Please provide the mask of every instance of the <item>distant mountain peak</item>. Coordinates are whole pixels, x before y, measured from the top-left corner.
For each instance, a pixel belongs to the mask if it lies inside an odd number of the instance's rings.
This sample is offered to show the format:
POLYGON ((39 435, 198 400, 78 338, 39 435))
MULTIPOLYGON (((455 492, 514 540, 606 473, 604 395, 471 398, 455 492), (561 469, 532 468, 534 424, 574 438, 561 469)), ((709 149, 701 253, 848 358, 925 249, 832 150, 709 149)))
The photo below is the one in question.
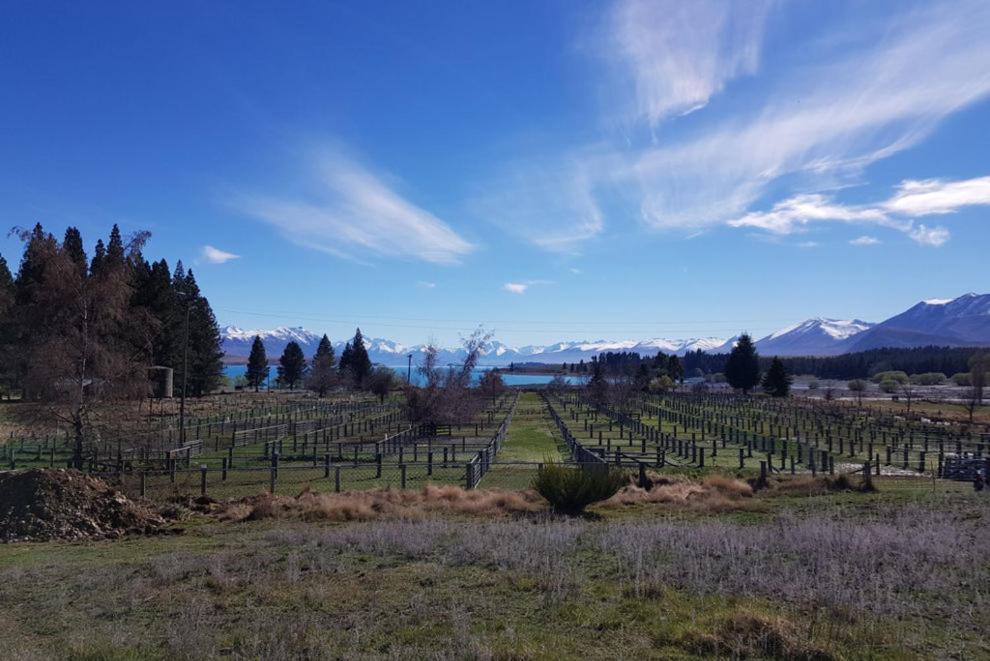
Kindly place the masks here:
MULTIPOLYGON (((953 299, 929 299, 916 304, 904 312, 878 324, 856 319, 839 319, 815 317, 790 325, 756 341, 756 348, 765 355, 830 355, 873 348, 935 345, 952 346, 990 346, 990 295, 969 292, 953 299)), ((652 356, 659 352, 682 355, 695 350, 718 353, 730 352, 738 336, 727 339, 713 337, 681 339, 652 338, 644 340, 578 340, 516 347, 492 340, 481 355, 482 365, 506 365, 512 362, 577 362, 605 352, 632 351, 644 356, 652 356)), ((243 358, 248 355, 251 343, 256 335, 262 338, 269 356, 278 357, 289 341, 298 342, 307 356, 314 354, 322 335, 298 326, 282 326, 266 330, 250 330, 231 325, 221 329, 225 354, 230 358, 243 358)), ((404 364, 407 354, 420 355, 427 347, 422 344, 408 346, 388 339, 364 337, 372 362, 393 365, 404 364)), ((440 364, 457 362, 464 358, 464 349, 460 347, 440 348, 440 364)), ((332 342, 338 351, 344 346, 344 339, 332 342)))

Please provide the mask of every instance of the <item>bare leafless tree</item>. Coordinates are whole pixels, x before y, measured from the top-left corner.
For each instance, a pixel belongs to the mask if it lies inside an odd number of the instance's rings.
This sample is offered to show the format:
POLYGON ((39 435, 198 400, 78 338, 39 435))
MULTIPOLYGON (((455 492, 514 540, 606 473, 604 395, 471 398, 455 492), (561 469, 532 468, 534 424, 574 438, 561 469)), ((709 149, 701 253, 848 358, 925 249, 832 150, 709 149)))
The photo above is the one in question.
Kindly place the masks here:
POLYGON ((439 349, 432 341, 424 351, 423 362, 419 369, 425 384, 420 387, 409 387, 406 392, 406 407, 409 417, 415 422, 428 425, 453 424, 470 419, 480 408, 480 399, 471 387, 471 377, 481 355, 492 336, 480 328, 463 340, 465 355, 461 365, 444 368, 439 363, 439 349))
POLYGON ((384 399, 390 392, 394 385, 396 380, 394 371, 388 367, 380 366, 373 369, 366 379, 366 384, 369 391, 378 396, 381 403, 384 403, 384 399))
POLYGON ((485 372, 479 382, 478 388, 481 393, 491 398, 493 403, 507 390, 500 372, 496 369, 492 369, 485 372))

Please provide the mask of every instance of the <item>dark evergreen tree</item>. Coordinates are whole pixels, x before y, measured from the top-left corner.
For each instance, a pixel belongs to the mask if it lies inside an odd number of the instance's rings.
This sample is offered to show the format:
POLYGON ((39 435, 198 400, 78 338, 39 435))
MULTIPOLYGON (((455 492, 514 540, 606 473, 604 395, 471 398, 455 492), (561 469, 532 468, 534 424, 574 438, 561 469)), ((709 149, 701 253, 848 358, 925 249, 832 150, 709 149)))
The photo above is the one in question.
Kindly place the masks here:
POLYGON ((30 305, 38 295, 38 288, 43 280, 48 256, 54 254, 57 249, 57 243, 53 235, 45 233, 40 223, 35 225, 31 232, 21 232, 21 238, 25 243, 25 248, 15 281, 15 302, 19 305, 30 305))
POLYGON ((14 304, 14 280, 5 259, 0 254, 0 397, 11 388, 15 375, 12 369, 14 362, 11 355, 15 350, 13 343, 14 337, 13 332, 15 328, 10 312, 14 304))
POLYGON ((352 380, 354 385, 359 388, 363 386, 372 369, 372 364, 366 348, 360 328, 357 328, 353 339, 351 342, 351 349, 352 353, 349 368, 352 380))
POLYGON ((759 357, 749 334, 744 333, 739 338, 731 352, 725 366, 725 374, 727 382, 733 387, 747 393, 760 382, 760 372, 759 357))
POLYGON ((303 378, 307 368, 306 360, 302 350, 298 343, 294 341, 290 341, 286 346, 279 361, 278 374, 278 379, 281 385, 286 386, 292 391, 303 378))
POLYGON ((337 376, 335 368, 335 361, 334 350, 328 336, 324 335, 321 339, 313 359, 309 378, 307 382, 310 389, 318 393, 318 397, 324 397, 327 391, 337 384, 337 376))
POLYGON ((677 355, 671 354, 667 360, 666 371, 671 380, 677 383, 683 383, 684 377, 684 369, 677 355))
POLYGON ((346 378, 350 377, 351 366, 353 361, 353 352, 350 341, 349 343, 348 341, 343 349, 339 360, 338 367, 342 377, 346 378))
POLYGON ((0 255, 0 313, 6 312, 9 306, 13 304, 14 296, 14 280, 4 256, 0 255))
POLYGON ((765 374, 762 383, 763 391, 774 397, 787 397, 789 393, 792 381, 791 377, 788 374, 783 363, 778 357, 774 357, 769 368, 765 374))
POLYGON ((175 360, 179 353, 182 339, 181 330, 177 324, 180 316, 178 312, 179 303, 176 291, 173 287, 171 272, 166 261, 163 259, 150 265, 146 262, 135 267, 136 277, 135 305, 144 307, 155 322, 151 338, 152 364, 175 367, 175 360))
POLYGON ((96 244, 90 266, 90 272, 93 274, 98 274, 103 267, 107 252, 105 245, 101 239, 99 239, 96 244))
POLYGON ((88 260, 85 251, 81 234, 77 228, 69 226, 66 230, 63 241, 63 249, 72 262, 75 263, 82 277, 85 277, 88 271, 88 260))
POLYGON ((252 345, 248 361, 246 376, 249 385, 257 392, 268 377, 269 369, 265 348, 259 336, 255 336, 252 345))
POLYGON ((177 383, 182 384, 182 375, 181 370, 184 363, 188 362, 188 378, 187 395, 200 397, 217 388, 220 382, 223 368, 220 330, 208 301, 202 295, 193 273, 190 269, 174 285, 178 302, 177 315, 181 325, 181 333, 174 344, 178 346, 180 353, 185 350, 182 341, 186 335, 185 325, 188 320, 188 355, 185 361, 180 354, 175 361, 177 383))
POLYGON ((591 369, 592 375, 588 383, 589 396, 592 402, 597 405, 601 405, 606 403, 608 398, 608 383, 605 377, 605 371, 603 362, 599 356, 592 356, 591 360, 592 364, 591 369))
POLYGON ((125 262, 125 249, 118 225, 114 224, 112 228, 106 251, 106 257, 107 263, 115 267, 120 266, 125 262))

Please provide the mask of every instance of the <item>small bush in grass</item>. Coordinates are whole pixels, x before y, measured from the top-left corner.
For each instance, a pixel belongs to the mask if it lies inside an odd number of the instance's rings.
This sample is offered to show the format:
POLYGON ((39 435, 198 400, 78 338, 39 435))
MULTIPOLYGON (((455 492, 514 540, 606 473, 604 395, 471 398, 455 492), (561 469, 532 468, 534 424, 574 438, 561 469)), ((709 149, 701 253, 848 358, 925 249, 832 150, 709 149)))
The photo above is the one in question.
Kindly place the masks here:
POLYGON ((550 503, 554 511, 562 514, 573 515, 582 513, 588 505, 610 498, 626 483, 626 476, 623 471, 606 467, 569 467, 548 461, 539 472, 533 484, 533 488, 550 503))

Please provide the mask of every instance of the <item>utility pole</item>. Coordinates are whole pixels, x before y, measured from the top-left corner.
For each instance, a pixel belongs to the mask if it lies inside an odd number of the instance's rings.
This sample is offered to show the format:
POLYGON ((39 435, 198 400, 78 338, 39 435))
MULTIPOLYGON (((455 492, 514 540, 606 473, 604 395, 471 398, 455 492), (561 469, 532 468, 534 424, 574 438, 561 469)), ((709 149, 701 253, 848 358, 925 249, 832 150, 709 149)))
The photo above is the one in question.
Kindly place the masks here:
POLYGON ((188 301, 186 307, 186 312, 184 326, 183 353, 183 370, 182 389, 180 397, 180 427, 179 436, 181 445, 185 445, 186 438, 185 417, 185 403, 187 386, 188 370, 188 347, 189 325, 190 313, 192 302, 188 301))
POLYGON ((407 372, 407 384, 411 385, 411 363, 413 354, 408 354, 407 359, 408 359, 407 372))

